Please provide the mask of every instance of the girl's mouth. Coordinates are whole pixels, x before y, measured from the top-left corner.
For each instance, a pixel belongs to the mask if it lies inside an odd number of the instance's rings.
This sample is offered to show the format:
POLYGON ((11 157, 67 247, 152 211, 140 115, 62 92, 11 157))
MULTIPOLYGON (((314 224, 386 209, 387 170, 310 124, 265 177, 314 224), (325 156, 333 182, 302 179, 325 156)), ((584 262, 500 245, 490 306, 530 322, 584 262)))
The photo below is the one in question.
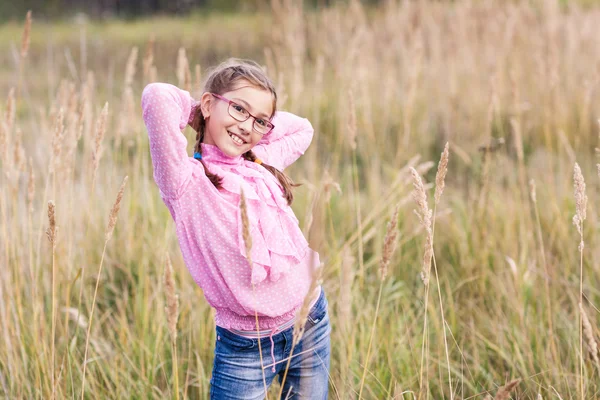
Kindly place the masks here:
POLYGON ((232 132, 227 131, 229 135, 232 140, 237 146, 241 146, 247 143, 237 135, 232 133, 232 132))

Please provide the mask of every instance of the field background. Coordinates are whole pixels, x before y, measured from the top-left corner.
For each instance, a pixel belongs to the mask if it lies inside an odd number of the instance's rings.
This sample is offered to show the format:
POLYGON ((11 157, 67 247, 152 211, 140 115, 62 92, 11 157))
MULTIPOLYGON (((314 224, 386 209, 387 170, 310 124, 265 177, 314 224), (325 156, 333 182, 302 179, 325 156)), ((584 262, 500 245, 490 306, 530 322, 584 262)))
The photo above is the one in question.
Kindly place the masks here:
MULTIPOLYGON (((85 398, 207 398, 215 342, 213 314, 183 263, 171 218, 153 181, 148 142, 139 104, 142 88, 152 80, 170 82, 199 95, 199 84, 207 68, 231 56, 258 60, 277 84, 281 108, 309 118, 316 130, 308 152, 285 172, 304 185, 296 189, 293 207, 307 236, 324 261, 323 285, 328 296, 333 329, 330 398, 401 399, 482 399, 486 397, 529 399, 600 398, 600 365, 597 347, 600 316, 599 150, 600 144, 600 6, 593 2, 537 1, 386 1, 376 5, 353 1, 325 7, 303 7, 300 1, 274 1, 269 6, 243 12, 199 10, 182 17, 154 17, 130 20, 36 20, 35 8, 27 55, 22 50, 23 17, 0 25, 0 118, 4 134, 0 147, 0 395, 9 398, 77 398, 85 387, 85 398), (411 166, 417 169, 427 184, 431 209, 437 164, 446 141, 451 148, 444 193, 436 207, 434 249, 438 280, 432 268, 429 287, 420 280, 426 234, 413 210, 411 166), (164 277, 166 253, 170 254, 180 304, 176 346, 172 346, 167 323, 164 277), (583 229, 583 254, 578 249, 581 238, 572 220, 576 212, 573 175, 575 162, 581 167, 589 199, 583 229), (398 204, 398 245, 383 281, 379 271, 386 226, 398 204), (128 179, 113 236, 106 241, 105 232, 120 184, 127 174, 128 179), (54 248, 47 238, 49 200, 54 201, 58 231, 54 248), (96 137, 105 102, 109 103, 104 138, 96 137), (521 379, 508 398, 497 392, 512 379, 521 379), (581 332, 582 309, 590 325, 581 332), (84 355, 89 327, 89 354, 84 355)), ((194 131, 186 129, 191 156, 194 131)), ((276 384, 268 397, 276 398, 276 384)))

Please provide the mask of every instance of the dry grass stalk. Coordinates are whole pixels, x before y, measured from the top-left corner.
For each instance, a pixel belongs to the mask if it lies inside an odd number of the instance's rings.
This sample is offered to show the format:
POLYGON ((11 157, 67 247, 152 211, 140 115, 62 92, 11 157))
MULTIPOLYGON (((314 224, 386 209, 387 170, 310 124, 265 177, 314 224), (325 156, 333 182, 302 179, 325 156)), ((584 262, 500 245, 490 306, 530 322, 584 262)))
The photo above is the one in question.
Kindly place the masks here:
POLYGON ((175 284, 173 276, 173 269, 169 254, 167 251, 166 256, 166 264, 164 274, 165 291, 167 299, 167 305, 165 308, 167 315, 168 326, 172 341, 175 342, 177 337, 177 332, 178 306, 179 308, 178 296, 175 291, 175 284))
POLYGON ((289 97, 287 92, 287 88, 285 84, 285 79, 283 71, 278 71, 277 78, 277 85, 276 85, 278 96, 278 107, 284 108, 289 97))
POLYGON ((31 15, 31 10, 29 10, 26 15, 24 30, 22 35, 21 48, 21 57, 22 59, 26 57, 28 53, 30 43, 30 39, 31 23, 32 22, 31 15))
POLYGON ((24 30, 22 35, 21 48, 21 57, 24 58, 27 56, 29 48, 30 43, 30 39, 31 23, 32 22, 31 15, 32 14, 31 10, 29 10, 26 15, 24 30))
POLYGON ((340 296, 340 300, 338 303, 338 318, 339 324, 342 328, 343 332, 349 333, 351 326, 352 300, 352 290, 355 273, 353 268, 355 260, 349 247, 345 246, 342 251, 341 268, 340 296))
POLYGON ((101 144, 105 134, 106 129, 106 125, 108 114, 108 102, 106 102, 97 121, 96 126, 96 134, 94 140, 94 147, 92 155, 92 191, 94 189, 97 171, 102 152, 101 144))
POLYGON ((332 192, 335 190, 339 195, 343 192, 339 183, 333 180, 333 179, 326 168, 323 179, 323 185, 324 199, 325 203, 329 203, 331 199, 332 192))
POLYGON ((1 154, 0 160, 5 166, 7 162, 8 149, 7 142, 8 138, 4 122, 0 120, 0 156, 1 154))
POLYGON ((380 276, 383 281, 387 277, 389 263, 396 248, 397 240, 398 230, 396 229, 397 225, 398 216, 400 205, 398 204, 395 209, 389 222, 388 221, 387 229, 384 241, 382 256, 380 263, 380 276))
POLYGON ((7 134, 10 134, 14 125, 16 110, 15 89, 11 88, 8 95, 7 99, 5 117, 5 127, 7 134))
POLYGON ((357 118, 356 114, 354 96, 351 88, 348 92, 349 109, 350 115, 348 119, 348 132, 347 139, 350 146, 352 150, 356 150, 357 146, 356 140, 357 134, 357 118))
MULTIPOLYGON (((324 264, 322 263, 315 269, 313 266, 311 283, 302 305, 296 316, 296 320, 293 327, 292 344, 292 348, 288 358, 281 383, 280 390, 277 398, 282 398, 284 387, 292 357, 293 357, 295 348, 302 338, 306 327, 306 323, 310 309, 310 304, 316 289, 321 283, 322 272, 324 268, 324 264)), ((315 257, 313 253, 310 264, 314 266, 315 257)), ((275 366, 273 365, 272 371, 275 372, 275 366)))
POLYGON ((33 211, 33 201, 35 194, 35 175, 33 167, 32 159, 30 156, 29 161, 29 168, 30 172, 29 176, 28 185, 27 197, 29 208, 29 212, 32 213, 33 211))
POLYGON ((184 49, 183 47, 179 49, 177 61, 177 75, 179 86, 186 89, 184 90, 191 91, 191 76, 188 58, 187 59, 185 47, 184 49))
POLYGON ((411 174, 413 179, 413 184, 414 188, 413 193, 413 198, 417 204, 418 209, 414 211, 426 233, 426 241, 423 259, 421 278, 426 287, 429 283, 431 261, 433 253, 432 213, 432 210, 428 207, 426 191, 419 173, 412 167, 410 167, 411 174))
POLYGON ((167 315, 168 326, 172 342, 173 366, 173 374, 175 381, 175 386, 174 391, 176 394, 176 399, 179 399, 179 389, 177 351, 176 343, 177 335, 178 303, 178 296, 175 292, 175 284, 173 276, 173 270, 171 261, 168 252, 166 254, 166 263, 164 275, 164 281, 167 300, 167 305, 165 308, 167 315))
POLYGON ((364 366, 358 398, 362 398, 362 394, 368 366, 370 359, 370 354, 372 346, 372 342, 375 335, 375 329, 380 307, 384 281, 387 274, 387 268, 395 250, 396 246, 397 229, 396 228, 398 215, 400 204, 398 204, 395 209, 389 222, 388 221, 387 231, 385 236, 382 254, 382 258, 380 262, 380 283, 378 297, 373 321, 370 334, 366 357, 364 361, 364 366))
POLYGON ((103 262, 108 242, 111 237, 117 220, 117 216, 122 198, 126 182, 129 177, 125 175, 109 217, 109 223, 105 235, 105 241, 98 272, 90 314, 88 327, 86 335, 86 341, 84 355, 82 380, 81 399, 84 400, 85 390, 85 377, 86 373, 88 349, 93 318, 100 278, 102 272, 103 262))
POLYGON ((591 355, 592 359, 596 367, 599 374, 600 374, 600 362, 598 350, 598 344, 595 339, 592 326, 590 322, 587 314, 581 303, 579 303, 580 313, 581 311, 582 319, 583 330, 591 355))
MULTIPOLYGON (((251 256, 252 240, 250 233, 249 221, 247 213, 247 205, 245 193, 242 188, 240 195, 240 209, 242 224, 243 239, 245 244, 246 257, 251 270, 252 272, 253 265, 251 256)), ((262 356, 262 350, 259 324, 257 311, 255 309, 255 324, 258 336, 258 342, 260 361, 262 375, 265 394, 267 393, 266 377, 264 371, 264 364, 262 356)), ((255 285, 251 281, 254 295, 255 297, 255 285)), ((268 396, 265 397, 268 400, 268 396)))
POLYGON ((315 291, 319 284, 321 280, 323 268, 323 264, 320 264, 317 268, 313 270, 313 274, 310 287, 307 294, 304 299, 302 306, 297 315, 293 331, 293 347, 300 342, 302 338, 305 331, 306 323, 310 310, 311 296, 315 291))
MULTIPOLYGON (((585 182, 579 165, 575 162, 574 171, 574 191, 576 206, 576 213, 573 218, 573 222, 581 236, 583 233, 583 222, 586 218, 587 199, 585 182)), ((580 244, 580 251, 583 251, 583 238, 580 244)))
POLYGON ((154 54, 155 36, 151 35, 147 43, 145 55, 143 61, 143 77, 145 82, 149 82, 150 71, 153 64, 154 58, 154 54))
POLYGON ((112 236, 117 220, 118 213, 120 209, 122 199, 124 192, 125 186, 127 182, 129 176, 125 176, 118 192, 116 200, 111 210, 109 217, 109 222, 105 234, 105 240, 108 241, 112 236))
POLYGON ((7 97, 6 109, 4 119, 0 121, 0 154, 2 155, 1 159, 5 166, 8 164, 8 160, 10 140, 10 134, 12 129, 12 125, 14 120, 14 104, 15 92, 14 88, 11 88, 7 97))
POLYGON ((499 389, 495 397, 494 396, 494 400, 508 400, 511 392, 518 384, 521 380, 520 379, 516 379, 509 382, 505 385, 499 389))
POLYGON ((442 153, 436 176, 435 204, 437 205, 439 202, 445 186, 445 176, 446 176, 449 157, 449 143, 447 142, 442 153))
POLYGON ((124 115, 119 120, 119 124, 118 126, 115 147, 119 147, 123 136, 127 135, 128 131, 131 129, 133 121, 136 119, 134 93, 133 95, 132 85, 135 77, 138 54, 138 47, 133 47, 130 53, 126 66, 124 82, 124 87, 122 96, 121 111, 124 115))
POLYGON ((196 94, 197 99, 201 96, 202 92, 202 82, 201 67, 198 63, 195 66, 195 85, 194 90, 196 94))
POLYGON ((52 162, 50 167, 52 172, 57 171, 60 160, 60 157, 64 135, 64 110, 61 106, 55 119, 53 134, 52 142, 53 154, 52 162))
MULTIPOLYGON (((576 207, 576 212, 573 218, 573 222, 577 229, 580 235, 580 242, 578 247, 580 254, 580 275, 579 304, 582 304, 583 300, 583 252, 584 248, 583 227, 583 222, 586 218, 587 199, 585 182, 579 165, 575 162, 574 169, 574 192, 576 207)), ((580 311, 579 332, 579 344, 580 356, 579 362, 580 366, 579 371, 579 385, 580 397, 583 398, 584 394, 584 387, 583 366, 584 362, 583 355, 583 331, 582 327, 583 323, 583 316, 580 311)))
POLYGON ((51 339, 51 374, 52 394, 52 398, 54 398, 55 383, 55 335, 56 317, 55 313, 56 307, 56 287, 55 289, 56 281, 56 273, 55 258, 56 248, 58 229, 56 225, 55 210, 55 205, 53 201, 48 201, 48 211, 49 227, 46 232, 46 234, 52 246, 52 281, 51 285, 52 289, 51 295, 52 299, 52 312, 51 310, 52 317, 51 321, 52 328, 51 339))
POLYGON ((91 101, 94 89, 94 75, 92 71, 88 71, 85 82, 82 86, 80 99, 80 103, 78 111, 79 120, 78 121, 76 136, 76 139, 78 142, 84 133, 84 129, 91 126, 91 101))
MULTIPOLYGON (((540 245, 540 253, 545 275, 544 281, 545 293, 545 299, 547 307, 547 318, 549 330, 550 332, 554 332, 553 326, 552 299, 550 293, 550 274, 546 258, 545 248, 543 238, 537 202, 536 184, 534 179, 530 179, 529 183, 530 189, 530 197, 532 201, 535 214, 536 230, 537 237, 540 245)), ((550 335, 551 349, 554 359, 558 362, 560 358, 556 345, 554 335, 550 335)))
POLYGON ((131 51, 127 61, 125 73, 125 79, 124 83, 126 87, 132 85, 134 77, 135 77, 137 60, 138 56, 138 47, 134 46, 131 51))
POLYGON ((58 229, 56 225, 55 214, 55 205, 53 201, 48 201, 48 209, 49 227, 46 232, 47 237, 51 244, 54 249, 56 247, 57 235, 57 231, 58 229))
POLYGON ((105 134, 106 130, 106 125, 108 113, 108 102, 106 102, 97 121, 96 128, 96 132, 94 144, 94 156, 97 163, 101 155, 101 144, 105 134))
POLYGON ((157 80, 157 70, 156 66, 151 66, 149 76, 149 82, 156 82, 157 80))
POLYGON ((246 256, 250 267, 252 270, 253 266, 251 255, 252 239, 250 233, 249 222, 247 214, 247 206, 246 199, 243 189, 241 192, 240 210, 241 212, 242 225, 243 239, 245 244, 246 256))
POLYGON ((25 172, 26 159, 25 158, 25 151, 22 145, 22 133, 21 129, 17 127, 15 134, 15 138, 13 158, 13 163, 17 171, 25 172))

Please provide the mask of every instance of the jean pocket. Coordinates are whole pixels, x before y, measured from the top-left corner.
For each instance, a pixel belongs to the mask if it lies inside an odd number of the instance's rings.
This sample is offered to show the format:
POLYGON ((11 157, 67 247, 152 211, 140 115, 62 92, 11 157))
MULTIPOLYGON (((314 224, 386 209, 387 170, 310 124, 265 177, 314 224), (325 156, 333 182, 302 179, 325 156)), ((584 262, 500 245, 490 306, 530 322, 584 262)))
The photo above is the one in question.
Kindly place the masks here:
POLYGON ((253 339, 244 337, 236 334, 224 328, 217 326, 216 329, 217 339, 217 343, 220 343, 230 349, 239 351, 244 350, 252 349, 255 345, 255 341, 253 339))
POLYGON ((319 301, 313 306, 313 309, 309 313, 307 319, 307 324, 314 326, 320 322, 326 317, 327 313, 327 303, 319 301))

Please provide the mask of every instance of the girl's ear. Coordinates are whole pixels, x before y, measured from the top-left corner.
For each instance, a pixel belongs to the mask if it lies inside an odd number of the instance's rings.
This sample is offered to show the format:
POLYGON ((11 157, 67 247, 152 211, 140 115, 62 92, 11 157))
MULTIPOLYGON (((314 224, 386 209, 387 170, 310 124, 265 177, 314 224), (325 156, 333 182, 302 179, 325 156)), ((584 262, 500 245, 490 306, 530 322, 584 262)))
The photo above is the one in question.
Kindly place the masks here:
POLYGON ((204 118, 208 118, 210 115, 210 109, 212 105, 213 96, 208 92, 205 92, 201 97, 201 108, 202 114, 204 118))

